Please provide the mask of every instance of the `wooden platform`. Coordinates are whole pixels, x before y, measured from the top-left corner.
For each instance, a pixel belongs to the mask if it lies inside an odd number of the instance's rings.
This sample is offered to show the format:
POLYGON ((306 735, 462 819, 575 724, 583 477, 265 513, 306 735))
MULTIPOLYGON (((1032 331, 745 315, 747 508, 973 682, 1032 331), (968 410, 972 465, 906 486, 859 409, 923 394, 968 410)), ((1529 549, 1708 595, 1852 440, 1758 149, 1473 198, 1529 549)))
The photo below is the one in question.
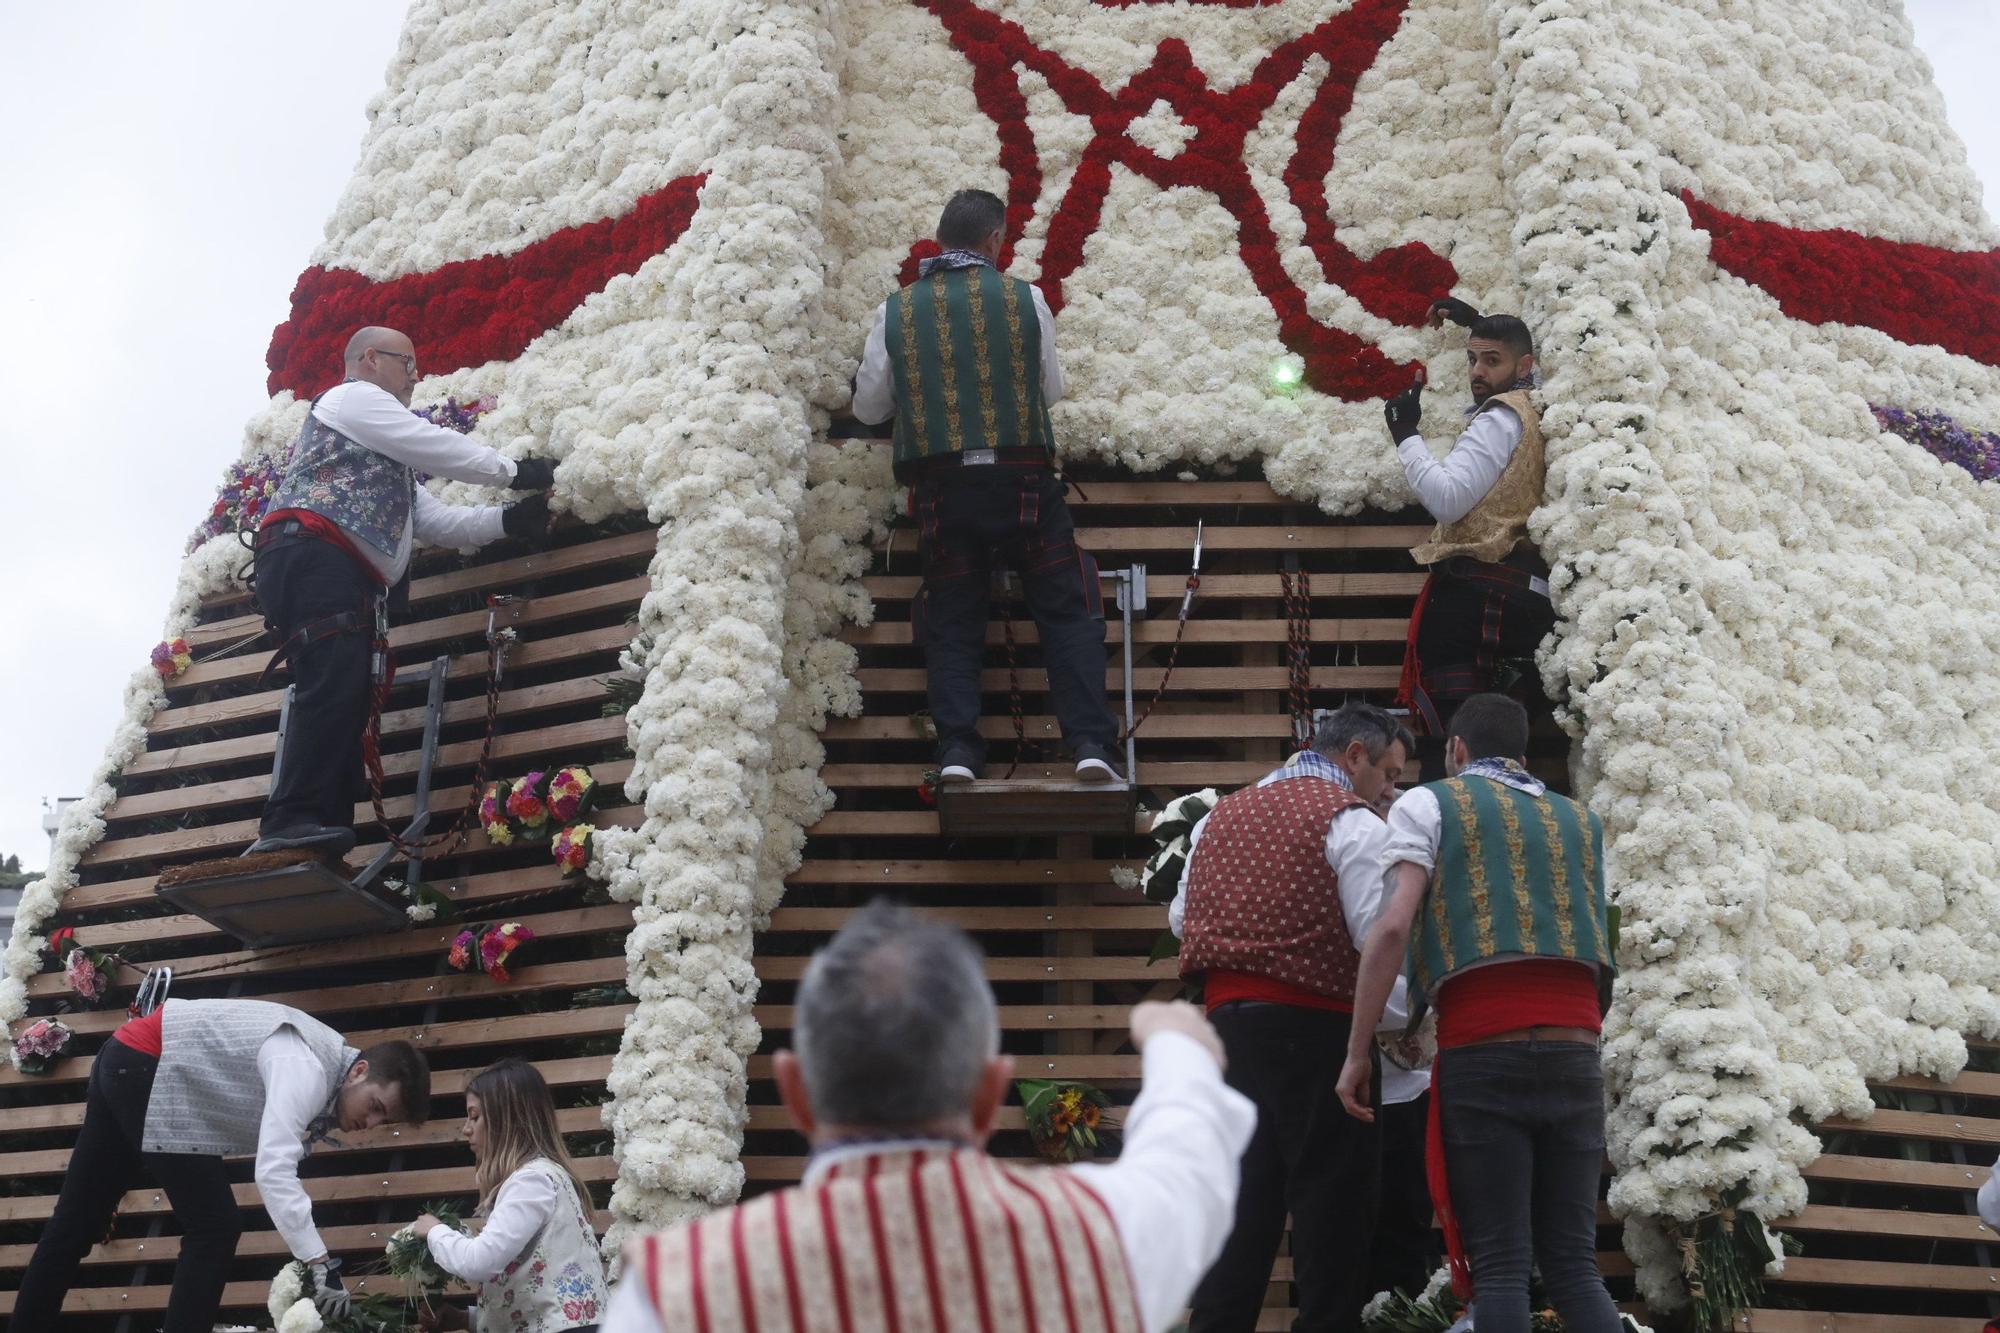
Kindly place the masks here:
POLYGON ((195 915, 250 950, 403 930, 409 923, 404 900, 374 884, 364 885, 354 882, 362 872, 316 858, 294 856, 277 864, 269 863, 284 852, 253 857, 223 858, 172 868, 160 875, 155 892, 171 909, 195 915))
POLYGON ((1132 830, 1138 791, 1131 783, 1089 783, 1037 773, 1028 776, 946 783, 936 790, 941 832, 946 838, 1108 834, 1125 836, 1132 830))
MULTIPOLYGON (((999 1002, 1004 1044, 1026 1075, 1088 1079, 1129 1101, 1139 1070, 1123 1029, 1131 1002, 1178 991, 1173 964, 1147 962, 1166 913, 1110 879, 1147 852, 1143 828, 1165 800, 1193 788, 1247 783, 1285 756, 1285 623, 1277 570, 1295 552, 1311 578, 1313 704, 1327 708, 1350 696, 1385 701, 1394 689, 1405 621, 1421 577, 1404 552, 1422 530, 1405 516, 1340 522, 1280 500, 1254 478, 1182 482, 1088 475, 1076 505, 1080 539, 1108 566, 1143 559, 1150 616, 1133 628, 1141 698, 1160 681, 1195 521, 1207 524, 1202 589, 1171 688, 1139 736, 1137 808, 1120 832, 1078 832, 1044 824, 950 837, 917 791, 931 751, 909 719, 922 704, 922 669, 907 619, 918 571, 907 533, 868 573, 876 620, 843 635, 859 652, 865 713, 828 725, 826 775, 840 802, 817 826, 756 956, 765 1047, 752 1064, 745 1164, 754 1191, 797 1180, 805 1160, 769 1080, 769 1053, 788 1042, 793 992, 809 953, 860 903, 888 891, 978 933, 999 1002)), ((273 997, 320 1014, 358 1042, 394 1035, 418 1042, 436 1066, 435 1121, 422 1128, 368 1131, 314 1152, 305 1175, 330 1247, 358 1265, 433 1199, 470 1196, 473 1171, 457 1136, 465 1081, 502 1054, 534 1059, 554 1088, 562 1127, 601 1209, 614 1174, 601 1117, 605 1077, 632 1000, 622 990, 628 906, 589 904, 540 849, 495 848, 478 836, 431 876, 470 920, 523 920, 537 932, 508 988, 445 966, 453 923, 337 941, 286 954, 244 949, 154 894, 163 868, 236 854, 255 836, 281 687, 254 688, 264 655, 247 650, 197 666, 170 685, 170 706, 150 723, 151 748, 122 773, 104 840, 90 852, 62 918, 85 944, 176 967, 175 995, 273 997)), ((1893 1104, 1863 1128, 1830 1127, 1829 1152, 1811 1171, 1812 1205, 1788 1224, 1809 1246, 1772 1293, 1809 1311, 1759 1311, 1739 1327, 1769 1333, 1938 1333, 1976 1328, 2000 1274, 1969 1201, 2000 1138, 2000 1074, 1974 1072, 1946 1089, 1907 1079, 1880 1091, 1893 1104)), ((393 633, 404 660, 448 652, 450 689, 432 809, 444 819, 463 801, 479 745, 486 592, 520 593, 496 750, 502 773, 581 761, 614 793, 630 769, 623 719, 602 717, 603 686, 631 635, 654 534, 604 528, 541 554, 431 560, 417 572, 411 613, 393 633)), ((0 1070, 0 1317, 61 1183, 93 1054, 122 1019, 136 967, 102 1008, 70 1015, 73 1054, 40 1079, 0 1070)), ((160 1192, 142 1187, 125 1198, 111 1242, 91 1253, 64 1327, 138 1330, 164 1306, 178 1239, 160 1192)), ((231 1166, 247 1227, 226 1295, 228 1318, 256 1319, 283 1247, 257 1205, 247 1160, 231 1166)), ((383 724, 392 818, 409 814, 422 696, 399 691, 383 724)), ((1013 744, 996 623, 983 731, 1003 772, 1013 744)), ((198 654, 233 643, 255 626, 242 602, 217 601, 190 639, 198 654)), ((1029 735, 1055 743, 1032 627, 1020 627, 1029 735)), ((1603 1264, 1622 1300, 1634 1294, 1614 1221, 1600 1231, 1603 1264)), ((1539 772, 1561 778, 1567 742, 1544 727, 1531 757, 1539 772)), ((43 972, 28 987, 37 1014, 72 1000, 59 973, 43 972)), ((1288 1262, 1280 1260, 1263 1328, 1288 1327, 1288 1262)), ((996 1150, 1029 1152, 1018 1104, 1003 1111, 996 1150)), ((592 816, 600 826, 637 824, 642 812, 614 801, 592 816)))

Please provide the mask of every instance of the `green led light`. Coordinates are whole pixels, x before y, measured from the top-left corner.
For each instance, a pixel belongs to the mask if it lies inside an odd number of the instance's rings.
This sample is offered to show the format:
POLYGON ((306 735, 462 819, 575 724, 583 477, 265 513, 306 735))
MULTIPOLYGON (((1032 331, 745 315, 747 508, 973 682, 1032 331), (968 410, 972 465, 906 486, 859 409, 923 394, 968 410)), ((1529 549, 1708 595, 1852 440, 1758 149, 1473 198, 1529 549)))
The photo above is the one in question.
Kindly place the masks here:
POLYGON ((1275 363, 1270 372, 1270 377, 1273 385, 1281 389, 1296 388, 1303 381, 1303 367, 1295 361, 1284 360, 1275 363))

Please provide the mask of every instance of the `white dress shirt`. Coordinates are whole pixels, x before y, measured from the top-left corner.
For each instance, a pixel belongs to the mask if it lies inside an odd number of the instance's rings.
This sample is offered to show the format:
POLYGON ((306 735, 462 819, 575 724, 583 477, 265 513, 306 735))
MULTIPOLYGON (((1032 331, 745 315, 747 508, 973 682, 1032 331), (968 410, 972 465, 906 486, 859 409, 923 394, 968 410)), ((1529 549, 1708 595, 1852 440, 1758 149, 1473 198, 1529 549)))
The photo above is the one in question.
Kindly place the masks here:
POLYGON ((545 1170, 517 1169, 501 1184, 483 1227, 473 1236, 443 1225, 431 1229, 425 1240, 432 1256, 444 1270, 477 1285, 499 1278, 509 1263, 520 1257, 537 1234, 554 1217, 559 1203, 556 1180, 545 1170))
MULTIPOLYGON (((1143 1089, 1123 1121, 1121 1153, 1115 1162, 1059 1168, 1074 1172, 1103 1200, 1117 1230, 1147 1333, 1162 1333, 1180 1318, 1198 1282, 1220 1253, 1233 1224, 1241 1157, 1254 1131, 1257 1113, 1251 1101, 1225 1084, 1219 1066, 1200 1044, 1180 1033, 1163 1032, 1148 1041, 1142 1053, 1143 1089)), ((629 1276, 615 1290, 602 1326, 603 1333, 664 1333, 642 1285, 629 1276)), ((809 1184, 833 1162, 907 1145, 865 1144, 816 1156, 804 1179, 809 1184)))
MULTIPOLYGON (((354 442, 416 470, 450 480, 505 488, 515 479, 516 463, 460 433, 419 418, 384 388, 364 381, 347 381, 327 391, 312 409, 314 417, 354 442)), ((415 490, 410 515, 395 552, 381 552, 351 532, 352 545, 368 558, 385 584, 394 585, 407 569, 413 541, 451 548, 478 547, 501 538, 503 506, 453 506, 445 504, 420 485, 415 490)))
POLYGON ((257 1066, 266 1090, 253 1175, 264 1208, 295 1258, 304 1260, 317 1258, 327 1251, 314 1223, 310 1200, 299 1179, 298 1168, 307 1151, 306 1140, 313 1122, 328 1106, 337 1090, 329 1084, 327 1072, 302 1038, 290 1028, 280 1028, 264 1041, 258 1051, 257 1066))
MULTIPOLYGON (((880 424, 894 416, 893 377, 886 346, 885 326, 887 306, 885 301, 877 310, 864 346, 864 355, 856 378, 851 410, 856 418, 866 424, 880 424)), ((1065 384, 1056 349, 1054 319, 1041 290, 1031 285, 1030 289, 1040 328, 1040 367, 1044 401, 1051 406, 1063 397, 1065 384)))
MULTIPOLYGON (((1382 856, 1386 842, 1386 829, 1382 819, 1364 805, 1345 809, 1330 822, 1325 845, 1325 858, 1336 875, 1340 902, 1349 935, 1357 950, 1363 947, 1383 904, 1382 856)), ((1257 785, 1261 787, 1275 782, 1306 776, 1324 777, 1352 790, 1345 774, 1329 761, 1312 754, 1311 761, 1289 764, 1265 776, 1257 785)), ((1169 909, 1169 929, 1179 938, 1182 934, 1188 878, 1194 863, 1194 852, 1209 816, 1205 815, 1190 831, 1187 854, 1177 894, 1169 909)))
POLYGON ((1407 437, 1396 446, 1405 477, 1427 511, 1442 525, 1454 522, 1468 514, 1499 480, 1523 435, 1523 424, 1518 414, 1507 404, 1495 404, 1491 410, 1476 411, 1444 460, 1436 459, 1420 434, 1407 437))

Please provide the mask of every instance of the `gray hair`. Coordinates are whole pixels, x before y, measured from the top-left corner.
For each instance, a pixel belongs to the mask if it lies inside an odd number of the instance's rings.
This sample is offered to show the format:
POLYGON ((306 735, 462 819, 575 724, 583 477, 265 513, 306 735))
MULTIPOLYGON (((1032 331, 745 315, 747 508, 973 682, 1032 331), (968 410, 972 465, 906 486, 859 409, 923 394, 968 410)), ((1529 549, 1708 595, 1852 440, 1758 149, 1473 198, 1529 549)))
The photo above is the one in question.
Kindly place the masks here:
POLYGON ((1415 741, 1408 727, 1383 709, 1371 703, 1352 701, 1323 716, 1318 722, 1312 749, 1328 757, 1343 753, 1353 741, 1360 740, 1371 762, 1379 760, 1391 743, 1402 743, 1406 757, 1414 753, 1415 741))
POLYGON ((982 952, 969 935, 951 924, 922 919, 902 905, 879 898, 857 912, 811 960, 796 994, 793 1045, 817 1121, 891 1130, 918 1126, 964 1114, 985 1063, 998 1052, 996 1003, 984 976, 982 952))

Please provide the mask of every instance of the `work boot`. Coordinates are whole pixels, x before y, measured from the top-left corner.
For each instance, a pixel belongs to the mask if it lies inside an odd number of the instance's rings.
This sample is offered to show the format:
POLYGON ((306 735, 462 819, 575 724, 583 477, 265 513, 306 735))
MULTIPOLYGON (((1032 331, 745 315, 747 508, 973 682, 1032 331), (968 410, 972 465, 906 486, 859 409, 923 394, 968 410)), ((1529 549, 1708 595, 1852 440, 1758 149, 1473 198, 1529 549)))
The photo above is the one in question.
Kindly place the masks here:
POLYGON ((1076 746, 1077 759, 1075 770, 1076 781, 1089 783, 1103 783, 1121 781, 1112 751, 1104 746, 1086 743, 1076 746))
POLYGON ((283 850, 306 850, 325 853, 334 858, 343 857, 356 844, 356 834, 352 828, 339 828, 301 823, 263 834, 246 850, 245 856, 283 850))

